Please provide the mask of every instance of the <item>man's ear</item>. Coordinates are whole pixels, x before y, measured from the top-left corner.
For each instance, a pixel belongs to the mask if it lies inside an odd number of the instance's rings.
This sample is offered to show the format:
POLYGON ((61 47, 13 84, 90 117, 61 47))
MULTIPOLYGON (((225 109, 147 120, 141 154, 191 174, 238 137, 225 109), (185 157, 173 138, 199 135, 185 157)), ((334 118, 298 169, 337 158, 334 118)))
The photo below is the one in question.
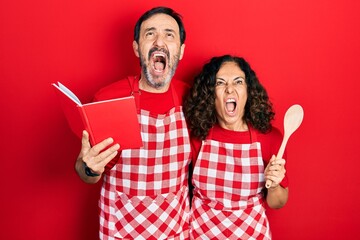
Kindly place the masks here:
POLYGON ((181 60, 183 57, 185 48, 185 44, 182 44, 181 47, 180 52, 180 56, 179 60, 181 60))
POLYGON ((137 57, 141 57, 139 55, 138 48, 138 44, 134 39, 133 44, 133 49, 134 53, 137 57))

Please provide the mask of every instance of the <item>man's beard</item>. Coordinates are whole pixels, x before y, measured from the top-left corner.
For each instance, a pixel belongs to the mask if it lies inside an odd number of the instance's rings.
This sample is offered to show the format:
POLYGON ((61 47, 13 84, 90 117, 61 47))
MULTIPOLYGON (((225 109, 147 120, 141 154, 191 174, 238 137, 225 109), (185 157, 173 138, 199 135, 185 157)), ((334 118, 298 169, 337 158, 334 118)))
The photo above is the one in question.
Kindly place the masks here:
MULTIPOLYGON (((141 53, 139 48, 140 62, 140 64, 143 72, 145 76, 144 76, 148 84, 156 89, 160 89, 168 84, 171 80, 174 75, 179 62, 180 54, 181 53, 176 54, 171 61, 169 57, 168 69, 169 67, 169 73, 164 77, 158 77, 154 78, 154 77, 150 72, 147 65, 144 63, 146 62, 144 57, 141 53), (155 80, 160 78, 163 80, 159 81, 155 80), (173 65, 171 65, 171 62, 173 62, 173 65)), ((150 63, 150 60, 151 56, 149 56, 148 59, 150 63)))

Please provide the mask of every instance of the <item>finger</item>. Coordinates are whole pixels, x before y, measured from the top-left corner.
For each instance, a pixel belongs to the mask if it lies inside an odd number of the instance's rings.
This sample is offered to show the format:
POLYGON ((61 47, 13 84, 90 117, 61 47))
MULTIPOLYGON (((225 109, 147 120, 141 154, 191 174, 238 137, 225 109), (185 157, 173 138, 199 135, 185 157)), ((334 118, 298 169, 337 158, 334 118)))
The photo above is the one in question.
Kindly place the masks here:
POLYGON ((277 159, 273 161, 272 160, 271 165, 285 165, 286 161, 283 159, 277 159))
POLYGON ((267 178, 276 178, 278 182, 281 182, 285 176, 285 171, 269 171, 268 176, 267 174, 267 178))
POLYGON ((113 159, 117 154, 119 149, 120 149, 120 145, 118 144, 116 144, 112 146, 98 155, 97 159, 97 163, 105 166, 105 165, 113 159))
POLYGON ((91 169, 100 174, 104 171, 105 167, 111 160, 115 158, 118 153, 118 149, 120 148, 119 144, 117 144, 113 146, 100 154, 95 158, 92 159, 96 161, 93 161, 91 167, 91 169))
POLYGON ((91 148, 90 142, 89 139, 89 135, 87 131, 85 129, 82 133, 82 141, 81 139, 82 145, 82 149, 91 148))
POLYGON ((267 179, 271 181, 272 183, 271 187, 272 186, 277 185, 282 181, 277 177, 272 175, 270 177, 269 175, 267 179))
POLYGON ((273 165, 273 161, 274 162, 276 158, 275 155, 272 155, 272 156, 269 161, 265 169, 265 171, 268 171, 269 167, 273 165))
POLYGON ((78 154, 78 159, 81 158, 83 159, 87 155, 91 148, 91 146, 89 140, 89 135, 85 129, 82 133, 81 145, 81 149, 79 155, 78 154))
POLYGON ((106 139, 92 147, 90 151, 90 155, 96 157, 96 156, 100 154, 99 153, 105 149, 110 145, 113 143, 113 139, 112 138, 108 138, 106 139))
POLYGON ((275 165, 271 165, 268 170, 271 171, 281 171, 283 168, 284 167, 278 164, 275 165))

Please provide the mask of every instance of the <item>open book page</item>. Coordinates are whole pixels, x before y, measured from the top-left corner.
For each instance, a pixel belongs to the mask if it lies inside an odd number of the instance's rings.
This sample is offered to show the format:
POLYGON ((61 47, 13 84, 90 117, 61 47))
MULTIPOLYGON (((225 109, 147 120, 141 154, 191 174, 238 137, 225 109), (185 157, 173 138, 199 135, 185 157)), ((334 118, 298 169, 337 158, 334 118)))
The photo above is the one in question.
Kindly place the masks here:
POLYGON ((82 106, 81 102, 75 94, 70 90, 69 89, 59 82, 56 83, 58 84, 57 86, 54 82, 52 85, 53 85, 66 95, 78 105, 82 106))

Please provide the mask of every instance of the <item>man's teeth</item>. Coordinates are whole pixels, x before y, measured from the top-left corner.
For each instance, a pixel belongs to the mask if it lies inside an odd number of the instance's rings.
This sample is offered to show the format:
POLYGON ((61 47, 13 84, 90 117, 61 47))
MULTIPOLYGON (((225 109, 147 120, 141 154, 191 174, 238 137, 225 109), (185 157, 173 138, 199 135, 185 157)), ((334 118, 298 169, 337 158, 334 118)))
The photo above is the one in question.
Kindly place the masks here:
POLYGON ((155 52, 154 57, 165 57, 165 54, 163 53, 156 53, 155 52))
POLYGON ((152 57, 154 62, 154 64, 153 66, 155 71, 160 73, 164 71, 165 70, 166 62, 166 54, 163 52, 159 52, 161 51, 153 53, 152 57))

